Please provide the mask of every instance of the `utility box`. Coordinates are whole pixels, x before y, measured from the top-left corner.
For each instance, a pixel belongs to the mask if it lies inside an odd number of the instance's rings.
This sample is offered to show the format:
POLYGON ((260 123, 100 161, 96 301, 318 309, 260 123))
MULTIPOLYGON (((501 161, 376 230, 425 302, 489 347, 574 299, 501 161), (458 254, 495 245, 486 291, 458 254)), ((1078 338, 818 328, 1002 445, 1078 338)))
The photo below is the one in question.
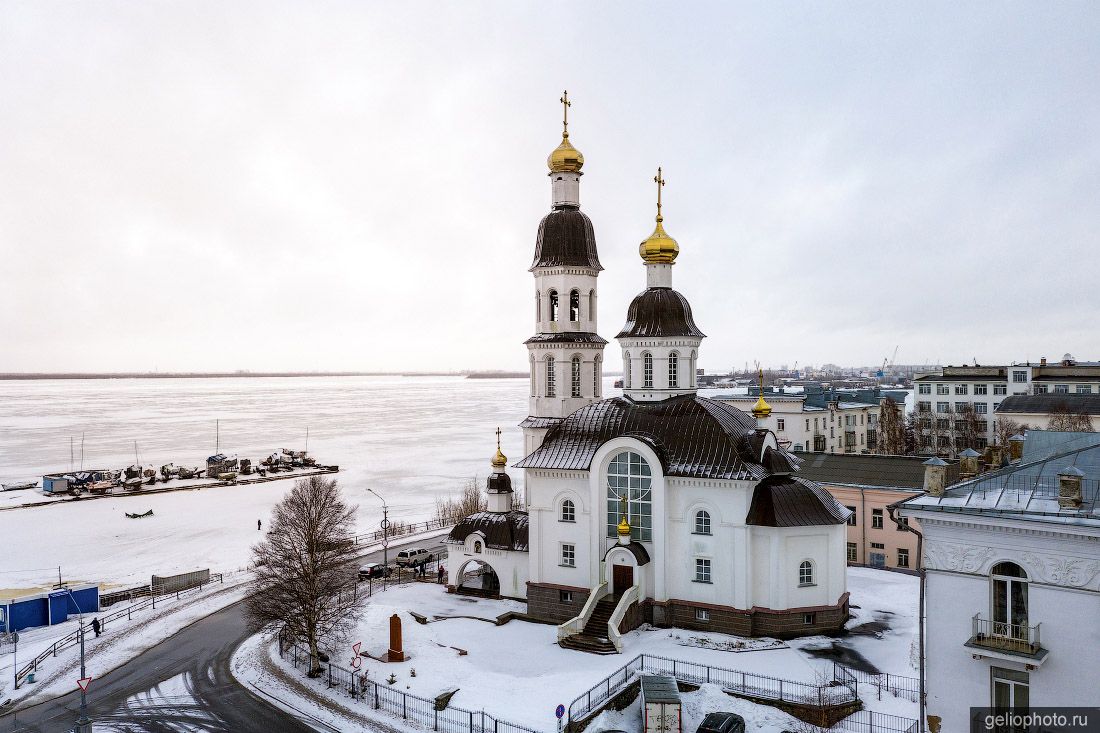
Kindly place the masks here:
POLYGON ((640 688, 641 710, 643 721, 643 733, 682 733, 681 700, 676 680, 672 676, 660 675, 645 675, 640 678, 640 688))

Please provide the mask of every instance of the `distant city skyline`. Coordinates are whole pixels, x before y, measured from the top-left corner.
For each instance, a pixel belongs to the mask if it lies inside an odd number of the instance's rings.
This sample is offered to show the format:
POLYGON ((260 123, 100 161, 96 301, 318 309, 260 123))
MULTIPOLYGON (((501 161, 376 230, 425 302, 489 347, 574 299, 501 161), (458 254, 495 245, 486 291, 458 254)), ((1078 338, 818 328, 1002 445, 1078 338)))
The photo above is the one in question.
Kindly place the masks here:
MULTIPOLYGON (((895 352, 899 364, 1038 361, 1040 357, 1096 359, 1095 231, 1100 215, 1100 6, 1093 4, 882 5, 582 3, 449 5, 344 3, 65 3, 45 1, 0 7, 0 372, 524 370, 535 302, 530 267, 538 221, 551 206, 545 159, 560 139, 560 94, 569 89, 571 140, 586 156, 580 203, 594 223, 601 261, 599 333, 613 340, 645 278, 636 246, 653 228, 653 171, 663 165, 665 227, 681 244, 673 281, 691 302, 704 339, 698 365, 712 372, 754 364, 879 364, 895 352)), ((604 352, 608 373, 622 368, 614 343, 604 352)))

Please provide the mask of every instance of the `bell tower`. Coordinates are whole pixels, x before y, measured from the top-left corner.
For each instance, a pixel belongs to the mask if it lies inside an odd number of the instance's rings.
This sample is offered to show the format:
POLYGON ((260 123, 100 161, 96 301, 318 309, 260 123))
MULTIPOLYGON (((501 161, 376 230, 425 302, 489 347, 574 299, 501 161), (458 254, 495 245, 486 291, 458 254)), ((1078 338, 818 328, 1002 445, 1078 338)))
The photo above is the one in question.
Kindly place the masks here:
POLYGON ((592 222, 580 209, 579 183, 585 158, 569 141, 568 113, 571 104, 566 91, 561 98, 563 113, 562 141, 547 159, 552 191, 552 208, 539 225, 533 262, 529 270, 535 278, 535 333, 525 343, 528 349, 530 370, 529 415, 521 424, 525 437, 525 450, 528 455, 539 447, 547 431, 576 410, 600 399, 602 394, 603 349, 607 342, 597 334, 597 278, 601 269, 592 222))

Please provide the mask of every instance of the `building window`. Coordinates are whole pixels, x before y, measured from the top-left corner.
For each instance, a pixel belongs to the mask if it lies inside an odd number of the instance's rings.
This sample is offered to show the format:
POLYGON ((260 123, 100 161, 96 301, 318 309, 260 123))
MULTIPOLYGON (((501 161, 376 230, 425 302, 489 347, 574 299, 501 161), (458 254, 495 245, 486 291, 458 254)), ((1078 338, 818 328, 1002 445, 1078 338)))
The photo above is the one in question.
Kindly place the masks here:
POLYGON ((897 519, 896 529, 899 531, 906 531, 909 526, 909 517, 901 517, 897 519))
POLYGON ((1069 394, 1069 384, 1057 384, 1054 388, 1054 393, 1059 394, 1069 394))
POLYGON ((542 311, 541 302, 541 292, 536 291, 536 322, 540 324, 542 319, 541 316, 542 311))
POLYGON ((808 418, 805 421, 805 427, 806 431, 809 431, 810 429, 810 422, 808 418))
POLYGON ((882 509, 872 509, 872 529, 883 529, 883 520, 884 518, 882 509))
POLYGON ((987 395, 988 391, 988 385, 984 384, 976 384, 974 387, 974 395, 987 395))
POLYGON ((554 290, 550 290, 548 294, 549 298, 549 321, 558 321, 558 293, 554 290))
POLYGON ((596 311, 595 299, 596 297, 595 290, 590 290, 588 297, 589 304, 588 319, 591 321, 595 321, 596 311))
POLYGON ((593 396, 598 399, 601 395, 601 356, 595 355, 593 363, 593 396))
POLYGON ((806 560, 799 565, 799 587, 814 585, 814 571, 813 562, 806 560))
POLYGON ((1012 371, 1012 381, 1015 383, 1025 383, 1027 380, 1027 371, 1012 371))
POLYGON ((857 526, 857 516, 855 507, 849 506, 844 507, 849 510, 850 514, 847 519, 847 525, 852 526, 857 526))
POLYGON ((652 519, 651 470, 645 459, 637 453, 626 451, 616 455, 609 464, 607 479, 607 537, 616 537, 621 513, 625 510, 627 520, 631 527, 631 538, 638 541, 652 541, 652 519))
POLYGON ((1076 387, 1076 394, 1092 394, 1091 385, 1086 384, 1077 384, 1076 387))
POLYGON ((852 563, 857 562, 857 544, 853 542, 847 542, 846 545, 847 562, 852 563))
POLYGON ((1007 384, 995 384, 993 387, 993 395, 1007 395, 1007 384))
POLYGON ((964 384, 955 385, 954 393, 957 395, 968 395, 968 385, 964 384))
POLYGON ((937 402, 936 409, 937 413, 948 413, 950 410, 950 402, 937 402))
POLYGON ((917 412, 931 412, 931 402, 927 401, 918 401, 916 405, 917 409, 917 412))
POLYGON ((1011 562, 1000 562, 991 569, 991 599, 992 635, 1004 638, 1027 641, 1029 632, 1028 623, 1028 582, 1026 574, 1021 567, 1011 562))
POLYGON ((561 503, 560 521, 565 522, 576 522, 576 511, 574 501, 567 499, 561 503))
POLYGON ((884 550, 885 548, 884 543, 875 542, 871 542, 870 545, 871 549, 884 550))
POLYGON ((574 598, 572 591, 559 591, 559 603, 572 603, 574 598))
POLYGON ((669 354, 668 361, 668 388, 678 388, 678 353, 674 351, 669 354))
POLYGON ((696 608, 695 611, 695 617, 696 621, 707 622, 710 620, 710 613, 708 609, 696 608))
POLYGON ((1044 384, 1039 384, 1035 386, 1035 394, 1048 394, 1048 385, 1044 384))
POLYGON ((909 568, 909 549, 899 548, 897 551, 897 567, 902 568, 909 568))
POLYGON ((546 356, 546 397, 556 397, 556 385, 555 360, 553 356, 546 356))
POLYGON ((991 707, 997 710, 1012 710, 1017 713, 1023 713, 1028 711, 1030 706, 1029 693, 1029 676, 1027 672, 995 667, 991 667, 991 707))
POLYGON ((988 413, 988 403, 974 403, 973 407, 975 414, 983 415, 988 413))
POLYGON ((476 554, 481 554, 483 549, 482 543, 479 541, 475 541, 473 545, 473 552, 476 554))
POLYGON ((575 567, 575 545, 563 543, 561 546, 561 565, 564 567, 575 567))
POLYGON ((631 358, 629 352, 625 352, 623 358, 624 382, 624 387, 627 389, 631 388, 631 358))
POLYGON ((945 384, 936 384, 936 395, 949 395, 950 391, 949 385, 945 384))
POLYGON ((653 358, 651 352, 643 352, 642 358, 643 362, 643 388, 653 388, 653 358))
POLYGON ((578 322, 580 314, 580 294, 576 289, 570 292, 570 309, 569 314, 571 322, 578 322))
POLYGON ((711 518, 708 512, 704 510, 700 510, 696 512, 694 522, 695 527, 694 534, 711 535, 711 518))
POLYGON ((581 397, 581 358, 578 356, 574 356, 571 361, 571 396, 575 398, 581 397))
POLYGON ((918 387, 918 394, 926 395, 931 394, 931 384, 919 384, 918 387))
POLYGON ((815 622, 816 613, 803 613, 803 625, 813 625, 815 622))
POLYGON ((711 583, 711 560, 703 558, 695 558, 695 576, 694 581, 701 583, 711 583))
POLYGON ((781 418, 777 418, 777 431, 785 431, 785 419, 781 418))
POLYGON ((696 368, 697 352, 693 350, 691 353, 689 365, 689 376, 691 380, 691 385, 689 386, 695 387, 697 383, 697 373, 696 368))

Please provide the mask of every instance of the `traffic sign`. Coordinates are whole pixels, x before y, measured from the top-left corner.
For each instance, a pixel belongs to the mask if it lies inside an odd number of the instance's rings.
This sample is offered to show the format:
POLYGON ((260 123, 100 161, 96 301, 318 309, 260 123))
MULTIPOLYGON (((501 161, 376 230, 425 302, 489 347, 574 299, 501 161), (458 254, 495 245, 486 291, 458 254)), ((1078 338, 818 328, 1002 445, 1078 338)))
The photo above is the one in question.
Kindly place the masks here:
POLYGON ((361 642, 356 642, 352 647, 354 653, 357 657, 360 653, 361 645, 361 642))
POLYGON ((387 528, 391 525, 388 519, 384 518, 380 523, 380 527, 384 530, 389 529, 387 528))
POLYGON ((351 668, 358 670, 362 663, 362 658, 359 656, 355 656, 351 661, 351 668))
POLYGON ((19 635, 17 631, 12 631, 10 635, 11 636, 11 640, 13 644, 17 644, 19 640, 19 635))
POLYGON ((564 717, 566 710, 564 704, 559 704, 555 711, 556 718, 560 720, 564 717))
POLYGON ((77 686, 85 693, 92 679, 91 676, 77 680, 77 686))

